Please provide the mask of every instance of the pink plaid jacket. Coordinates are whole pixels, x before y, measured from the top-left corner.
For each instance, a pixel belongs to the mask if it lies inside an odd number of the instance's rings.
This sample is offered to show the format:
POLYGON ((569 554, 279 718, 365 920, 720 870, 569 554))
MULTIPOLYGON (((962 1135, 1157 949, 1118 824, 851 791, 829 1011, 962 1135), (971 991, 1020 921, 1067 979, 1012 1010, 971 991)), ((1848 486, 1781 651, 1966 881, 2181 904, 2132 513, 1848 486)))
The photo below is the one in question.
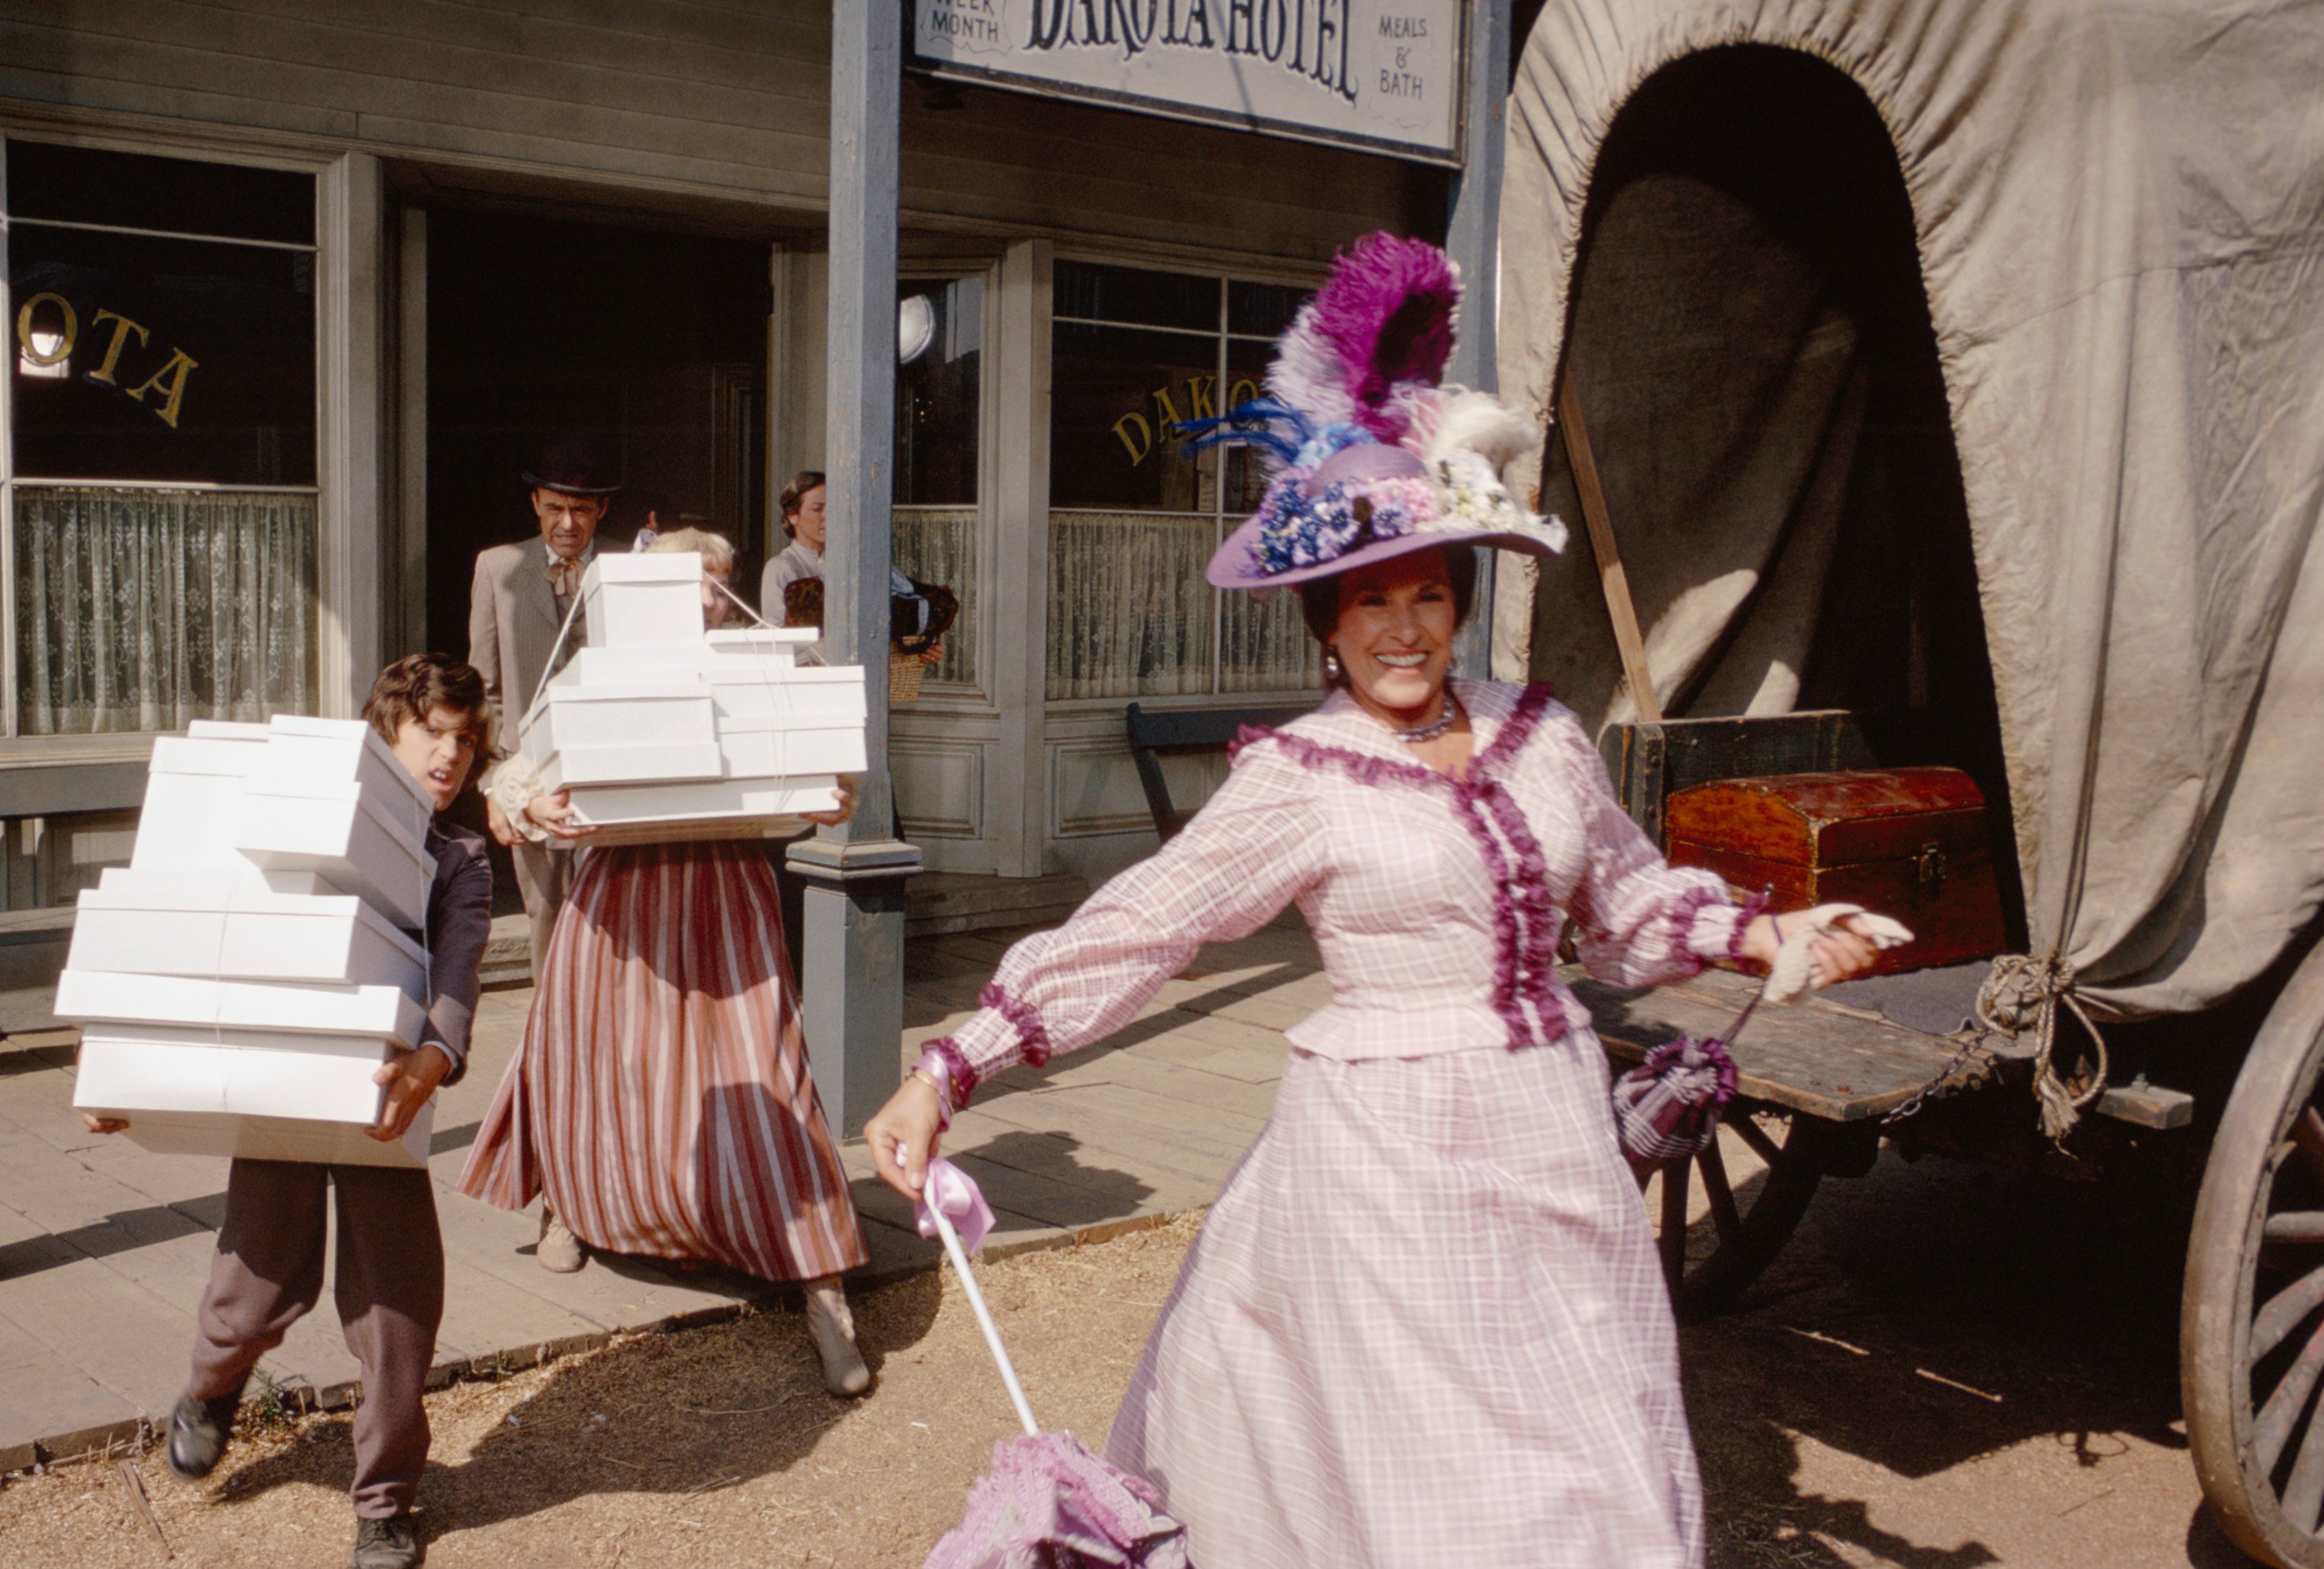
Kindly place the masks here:
POLYGON ((1277 732, 1245 731, 1226 784, 1161 852, 1107 882, 1063 926, 1012 946, 981 999, 985 1006, 952 1037, 934 1043, 964 1100, 978 1080, 1011 1064, 1085 1046, 1120 1028, 1206 942, 1246 936, 1296 900, 1317 939, 1334 1000, 1286 1033, 1296 1048, 1335 1059, 1401 1058, 1549 1042, 1590 1024, 1589 1014, 1554 973, 1563 914, 1573 916, 1581 957, 1595 975, 1634 986, 1680 979, 1734 950, 1742 915, 1715 875, 1670 867, 1613 799, 1603 767, 1578 721, 1546 689, 1457 680, 1452 688, 1472 720, 1477 749, 1466 779, 1458 783, 1414 762, 1406 748, 1342 692, 1277 732))

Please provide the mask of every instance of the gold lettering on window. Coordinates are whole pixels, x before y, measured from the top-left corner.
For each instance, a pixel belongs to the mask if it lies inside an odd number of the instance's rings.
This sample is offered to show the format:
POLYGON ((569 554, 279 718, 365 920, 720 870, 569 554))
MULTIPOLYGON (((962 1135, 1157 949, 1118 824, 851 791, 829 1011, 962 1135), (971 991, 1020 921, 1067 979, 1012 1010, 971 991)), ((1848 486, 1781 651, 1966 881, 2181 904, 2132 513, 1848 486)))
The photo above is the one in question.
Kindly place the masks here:
POLYGON ((171 360, 143 383, 127 391, 129 399, 143 404, 146 392, 158 390, 162 393, 163 404, 154 412, 173 429, 177 427, 188 378, 198 363, 180 349, 173 349, 171 360))
POLYGON ((1153 448, 1153 429, 1142 414, 1132 411, 1115 422, 1111 428, 1128 451, 1132 466, 1141 463, 1153 448))
POLYGON ((146 327, 121 316, 108 308, 100 308, 91 319, 92 328, 111 319, 116 326, 99 368, 87 374, 87 381, 111 385, 115 383, 115 371, 129 333, 135 332, 141 347, 146 344, 150 335, 146 327))
POLYGON ((78 316, 69 301, 53 291, 42 291, 27 298, 17 315, 16 333, 21 353, 32 364, 39 366, 54 365, 69 358, 77 341, 78 327, 78 316), (34 317, 36 309, 43 301, 54 303, 63 318, 63 331, 55 346, 44 353, 36 349, 34 343, 34 317))

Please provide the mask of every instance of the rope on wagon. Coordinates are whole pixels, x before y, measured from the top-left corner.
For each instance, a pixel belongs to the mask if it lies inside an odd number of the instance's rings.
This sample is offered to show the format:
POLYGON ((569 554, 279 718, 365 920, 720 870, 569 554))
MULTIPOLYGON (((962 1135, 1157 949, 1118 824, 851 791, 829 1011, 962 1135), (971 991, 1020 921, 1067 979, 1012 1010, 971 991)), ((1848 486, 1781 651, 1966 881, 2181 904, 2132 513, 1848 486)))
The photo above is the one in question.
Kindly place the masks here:
POLYGON ((2045 957, 1997 955, 1979 989, 1975 1006, 1977 1022, 1987 1031, 2016 1037, 2030 1030, 2035 1032, 2037 1046, 2033 1076, 2043 1133, 2054 1142, 2062 1140, 2078 1124, 2081 1110, 2096 1100, 2107 1086, 2109 1069, 2107 1048, 2102 1036, 2074 995, 2076 971, 2070 960, 2057 953, 2045 957), (2070 1088, 2053 1066, 2058 1015, 2061 1003, 2079 1019, 2093 1042, 2096 1062, 2089 1084, 2078 1094, 2070 1088))

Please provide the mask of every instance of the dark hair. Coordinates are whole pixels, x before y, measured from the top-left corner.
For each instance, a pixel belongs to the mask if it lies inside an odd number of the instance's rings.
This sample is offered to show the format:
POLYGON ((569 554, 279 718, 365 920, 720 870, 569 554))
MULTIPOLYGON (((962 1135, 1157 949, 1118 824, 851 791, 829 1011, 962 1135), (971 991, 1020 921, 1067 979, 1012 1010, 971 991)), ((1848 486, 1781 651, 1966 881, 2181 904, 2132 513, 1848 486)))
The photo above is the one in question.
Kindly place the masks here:
POLYGON ((387 665, 377 677, 364 704, 364 717, 379 735, 392 745, 405 721, 424 720, 438 706, 467 714, 479 763, 493 755, 492 720, 484 677, 475 667, 448 655, 432 652, 408 656, 387 665))
MULTIPOLYGON (((1335 634, 1340 613, 1342 573, 1305 582, 1298 586, 1303 613, 1308 629, 1318 643, 1328 647, 1335 634)), ((1466 624, 1473 609, 1478 578, 1477 551, 1474 547, 1458 545, 1438 547, 1444 560, 1454 600, 1456 627, 1466 624)))
POLYGON ((826 485, 826 476, 823 471, 801 470, 794 473, 779 494, 779 509, 784 520, 783 527, 787 534, 794 534, 795 530, 790 519, 797 515, 807 492, 826 485))

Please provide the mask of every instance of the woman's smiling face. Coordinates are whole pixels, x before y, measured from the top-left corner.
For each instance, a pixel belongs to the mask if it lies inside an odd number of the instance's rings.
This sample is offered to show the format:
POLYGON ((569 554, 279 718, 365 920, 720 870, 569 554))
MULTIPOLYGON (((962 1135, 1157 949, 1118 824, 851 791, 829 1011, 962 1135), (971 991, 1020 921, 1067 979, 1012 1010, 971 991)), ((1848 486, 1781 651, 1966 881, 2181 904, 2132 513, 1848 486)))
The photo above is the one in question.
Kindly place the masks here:
POLYGON ((1458 615, 1451 573, 1442 549, 1415 551, 1354 569, 1340 579, 1338 616, 1333 641, 1353 695, 1370 710, 1407 725, 1433 719, 1452 660, 1458 615))

